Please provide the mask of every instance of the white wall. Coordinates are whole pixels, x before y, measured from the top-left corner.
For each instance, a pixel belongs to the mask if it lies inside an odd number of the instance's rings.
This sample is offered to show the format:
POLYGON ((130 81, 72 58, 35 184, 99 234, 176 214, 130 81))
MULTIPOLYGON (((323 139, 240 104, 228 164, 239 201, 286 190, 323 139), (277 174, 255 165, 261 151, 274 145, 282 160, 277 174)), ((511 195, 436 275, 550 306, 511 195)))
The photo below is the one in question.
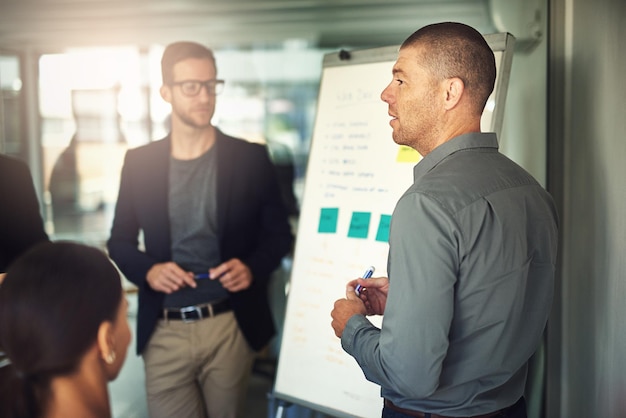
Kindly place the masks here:
POLYGON ((548 138, 556 143, 562 142, 562 156, 555 156, 561 163, 562 189, 555 191, 562 195, 561 221, 563 234, 562 247, 562 294, 559 313, 562 319, 559 382, 560 417, 626 417, 626 162, 626 57, 624 46, 626 39, 626 3, 622 0, 553 0, 551 6, 563 14, 562 24, 552 28, 565 42, 552 52, 551 61, 554 68, 563 67, 563 72, 555 71, 551 83, 563 83, 562 109, 554 109, 563 114, 561 130, 562 137, 548 138))
POLYGON ((543 39, 532 51, 516 51, 513 60, 502 133, 500 140, 500 150, 526 169, 541 183, 545 186, 546 178, 546 92, 547 41, 543 39))
POLYGON ((516 36, 516 46, 511 69, 503 126, 499 141, 501 151, 526 169, 540 182, 545 186, 546 182, 546 122, 547 49, 548 13, 547 0, 519 0, 513 1, 491 0, 489 4, 493 20, 498 32, 508 32, 516 36))
POLYGON ((548 342, 548 394, 546 418, 626 417, 626 79, 626 0, 550 0, 520 4, 495 0, 490 2, 498 30, 506 30, 521 38, 519 34, 531 20, 528 14, 529 8, 539 5, 542 30, 547 31, 534 49, 518 51, 514 55, 500 149, 527 169, 548 187, 559 203, 562 235, 559 280, 554 312, 550 324, 552 337, 548 342), (546 103, 547 93, 559 96, 550 98, 551 109, 546 103), (553 154, 546 156, 546 130, 548 146, 553 154), (546 157, 550 160, 551 168, 546 169, 546 157), (513 16, 523 17, 519 23, 513 16))

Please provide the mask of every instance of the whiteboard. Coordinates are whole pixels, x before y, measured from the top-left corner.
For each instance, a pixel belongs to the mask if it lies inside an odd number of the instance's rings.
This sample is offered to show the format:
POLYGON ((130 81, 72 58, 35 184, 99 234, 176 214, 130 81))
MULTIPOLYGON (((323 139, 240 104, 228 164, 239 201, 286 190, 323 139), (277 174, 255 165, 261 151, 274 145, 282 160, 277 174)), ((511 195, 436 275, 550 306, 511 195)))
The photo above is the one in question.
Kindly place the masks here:
MULTIPOLYGON (((399 47, 395 46, 356 51, 328 54, 324 58, 317 113, 312 139, 299 224, 274 391, 275 397, 338 417, 380 418, 383 404, 378 386, 366 380, 356 361, 344 351, 330 324, 330 314, 335 300, 344 297, 346 282, 360 276, 370 264, 376 267, 375 276, 386 276, 389 226, 392 212, 397 201, 413 181, 413 168, 420 158, 417 151, 396 145, 393 140, 386 104, 380 98, 380 94, 391 80, 391 72, 399 47)), ((481 129, 500 133, 513 49, 514 38, 509 34, 503 33, 484 36, 496 55, 497 73, 496 85, 481 120, 481 129)), ((377 326, 381 325, 382 317, 368 317, 377 326)))

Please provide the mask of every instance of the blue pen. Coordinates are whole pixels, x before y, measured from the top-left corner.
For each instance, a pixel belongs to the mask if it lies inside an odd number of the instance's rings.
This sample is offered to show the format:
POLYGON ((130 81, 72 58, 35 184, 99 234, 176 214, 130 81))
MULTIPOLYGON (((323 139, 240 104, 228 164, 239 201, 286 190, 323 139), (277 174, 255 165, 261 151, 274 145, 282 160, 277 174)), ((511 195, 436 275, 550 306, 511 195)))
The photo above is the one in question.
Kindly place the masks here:
POLYGON ((194 274, 194 279, 198 280, 201 279, 209 279, 210 277, 209 273, 196 273, 198 274, 194 274))
MULTIPOLYGON (((374 266, 370 266, 365 272, 362 276, 363 279, 367 279, 371 278, 375 270, 375 268, 374 266)), ((359 296, 361 291, 363 288, 364 287, 359 284, 358 284, 355 289, 355 293, 359 296)))

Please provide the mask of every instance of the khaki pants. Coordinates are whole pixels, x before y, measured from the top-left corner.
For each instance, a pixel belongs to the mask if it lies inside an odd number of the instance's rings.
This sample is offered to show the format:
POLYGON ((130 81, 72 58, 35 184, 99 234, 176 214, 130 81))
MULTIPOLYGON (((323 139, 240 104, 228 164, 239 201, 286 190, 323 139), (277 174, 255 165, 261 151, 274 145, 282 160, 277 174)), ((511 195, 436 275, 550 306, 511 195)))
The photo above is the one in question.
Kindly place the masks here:
POLYGON ((249 378, 255 353, 248 345, 236 322, 233 311, 190 323, 179 320, 160 320, 143 354, 146 377, 146 388, 149 413, 152 418, 235 418, 243 413, 243 407, 249 378))

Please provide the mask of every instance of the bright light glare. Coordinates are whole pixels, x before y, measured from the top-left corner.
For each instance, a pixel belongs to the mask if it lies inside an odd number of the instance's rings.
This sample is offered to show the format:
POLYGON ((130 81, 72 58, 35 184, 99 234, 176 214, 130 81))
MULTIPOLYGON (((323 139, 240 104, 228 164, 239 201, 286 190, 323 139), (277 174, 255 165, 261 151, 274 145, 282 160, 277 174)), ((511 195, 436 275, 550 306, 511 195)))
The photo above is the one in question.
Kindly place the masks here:
POLYGON ((72 118, 72 111, 71 94, 72 90, 103 90, 119 88, 120 94, 117 111, 120 111, 122 118, 137 119, 146 113, 140 110, 146 105, 137 92, 140 86, 140 58, 139 51, 133 47, 121 47, 119 48, 96 48, 74 49, 62 54, 53 54, 43 55, 40 60, 40 99, 41 113, 44 118, 72 118))

